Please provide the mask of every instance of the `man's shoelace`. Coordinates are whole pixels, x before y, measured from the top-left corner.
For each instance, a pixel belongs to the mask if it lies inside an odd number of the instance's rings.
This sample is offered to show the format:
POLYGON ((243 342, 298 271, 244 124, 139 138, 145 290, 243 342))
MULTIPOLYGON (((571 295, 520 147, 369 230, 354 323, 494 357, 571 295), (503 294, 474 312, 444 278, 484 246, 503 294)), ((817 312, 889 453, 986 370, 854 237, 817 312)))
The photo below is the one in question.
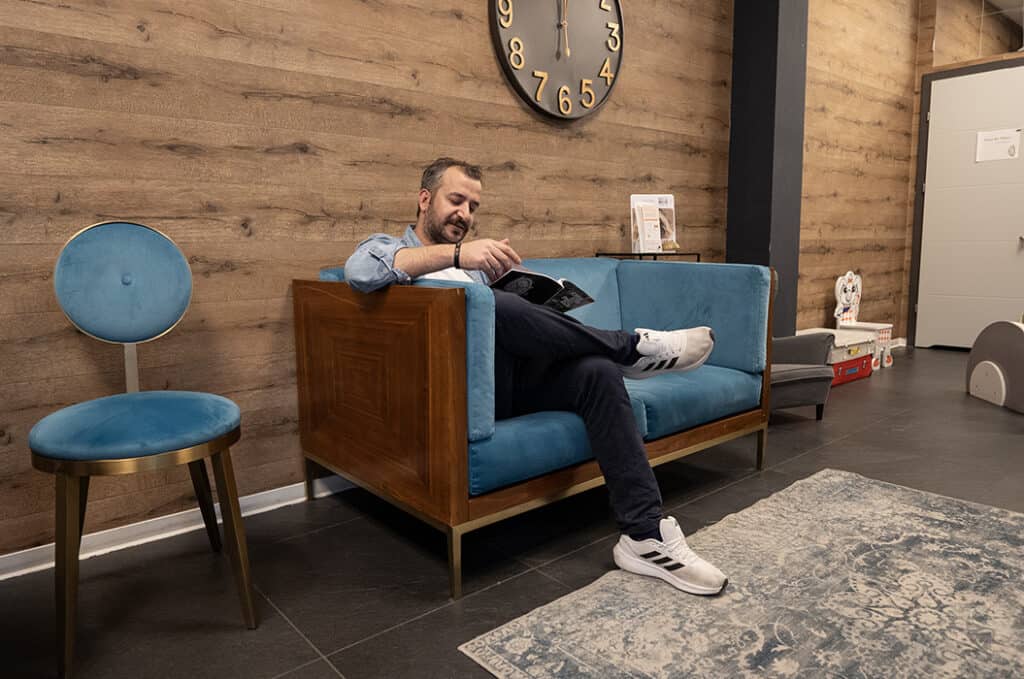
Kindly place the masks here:
POLYGON ((668 542, 663 542, 666 551, 677 561, 687 566, 691 565, 697 558, 696 554, 688 546, 684 538, 676 538, 668 542))

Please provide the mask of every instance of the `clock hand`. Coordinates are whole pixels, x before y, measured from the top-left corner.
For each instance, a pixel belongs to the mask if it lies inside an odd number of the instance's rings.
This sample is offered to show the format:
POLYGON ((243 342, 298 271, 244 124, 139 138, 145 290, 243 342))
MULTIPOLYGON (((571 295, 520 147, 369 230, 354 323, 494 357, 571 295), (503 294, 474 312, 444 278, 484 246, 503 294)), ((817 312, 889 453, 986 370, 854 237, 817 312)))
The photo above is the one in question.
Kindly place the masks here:
POLYGON ((568 4, 568 0, 561 0, 562 18, 559 24, 563 32, 565 47, 565 54, 567 58, 571 56, 571 51, 569 45, 567 16, 568 4))

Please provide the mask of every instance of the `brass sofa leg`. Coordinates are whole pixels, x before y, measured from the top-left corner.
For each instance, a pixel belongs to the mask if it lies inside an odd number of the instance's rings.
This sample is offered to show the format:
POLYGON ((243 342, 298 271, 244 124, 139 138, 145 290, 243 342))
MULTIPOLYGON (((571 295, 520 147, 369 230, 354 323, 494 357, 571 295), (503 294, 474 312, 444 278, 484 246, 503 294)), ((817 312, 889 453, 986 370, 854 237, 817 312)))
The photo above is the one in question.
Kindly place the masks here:
POLYGON ((248 629, 255 629, 259 623, 252 597, 250 570, 244 527, 240 511, 238 496, 229 450, 225 449, 211 457, 222 515, 226 542, 234 570, 244 620, 248 629))
POLYGON ((764 462, 764 455, 766 447, 767 433, 767 425, 765 428, 757 431, 757 450, 756 467, 758 471, 763 470, 764 462))
POLYGON ((304 457, 304 477, 306 497, 307 501, 311 501, 315 499, 314 482, 319 475, 318 473, 324 468, 310 459, 304 457))
POLYGON ((456 600, 460 599, 462 595, 461 563, 461 548, 462 532, 458 526, 448 527, 447 535, 448 543, 448 559, 449 573, 451 597, 456 600))
POLYGON ((56 477, 55 581, 57 626, 57 656, 59 677, 70 677, 72 673, 77 614, 77 594, 82 505, 88 484, 88 477, 77 477, 57 472, 56 477))
POLYGON ((220 551, 222 547, 218 525, 207 472, 204 459, 200 459, 187 463, 190 473, 195 493, 212 549, 216 552, 220 551))

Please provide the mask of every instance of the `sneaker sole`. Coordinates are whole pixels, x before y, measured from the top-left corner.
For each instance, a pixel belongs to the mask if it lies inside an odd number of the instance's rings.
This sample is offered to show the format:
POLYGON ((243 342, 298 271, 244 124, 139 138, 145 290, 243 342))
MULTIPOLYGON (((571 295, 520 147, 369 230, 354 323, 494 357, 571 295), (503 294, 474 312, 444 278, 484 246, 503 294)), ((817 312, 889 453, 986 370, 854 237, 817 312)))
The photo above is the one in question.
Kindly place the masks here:
POLYGON ((725 580, 720 588, 714 588, 690 584, 674 576, 670 575, 667 571, 644 560, 629 554, 617 544, 613 549, 613 558, 617 566, 624 571, 658 578, 678 589, 687 593, 704 596, 716 595, 722 592, 728 584, 728 579, 725 580))
POLYGON ((682 373, 694 370, 702 366, 709 358, 713 350, 713 346, 711 350, 701 358, 698 362, 684 367, 645 371, 639 370, 633 372, 632 368, 623 367, 622 372, 625 377, 636 380, 649 378, 659 375, 671 373, 682 373))

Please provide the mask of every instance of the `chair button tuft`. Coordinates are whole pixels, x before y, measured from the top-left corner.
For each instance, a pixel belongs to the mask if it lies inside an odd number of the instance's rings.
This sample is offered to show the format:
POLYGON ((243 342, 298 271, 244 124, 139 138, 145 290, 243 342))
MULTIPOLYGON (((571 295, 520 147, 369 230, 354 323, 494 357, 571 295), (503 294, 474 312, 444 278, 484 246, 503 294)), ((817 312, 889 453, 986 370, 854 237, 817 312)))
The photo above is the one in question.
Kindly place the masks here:
POLYGON ((123 285, 127 286, 131 284, 133 279, 130 273, 126 273, 122 275, 121 281, 123 285))

